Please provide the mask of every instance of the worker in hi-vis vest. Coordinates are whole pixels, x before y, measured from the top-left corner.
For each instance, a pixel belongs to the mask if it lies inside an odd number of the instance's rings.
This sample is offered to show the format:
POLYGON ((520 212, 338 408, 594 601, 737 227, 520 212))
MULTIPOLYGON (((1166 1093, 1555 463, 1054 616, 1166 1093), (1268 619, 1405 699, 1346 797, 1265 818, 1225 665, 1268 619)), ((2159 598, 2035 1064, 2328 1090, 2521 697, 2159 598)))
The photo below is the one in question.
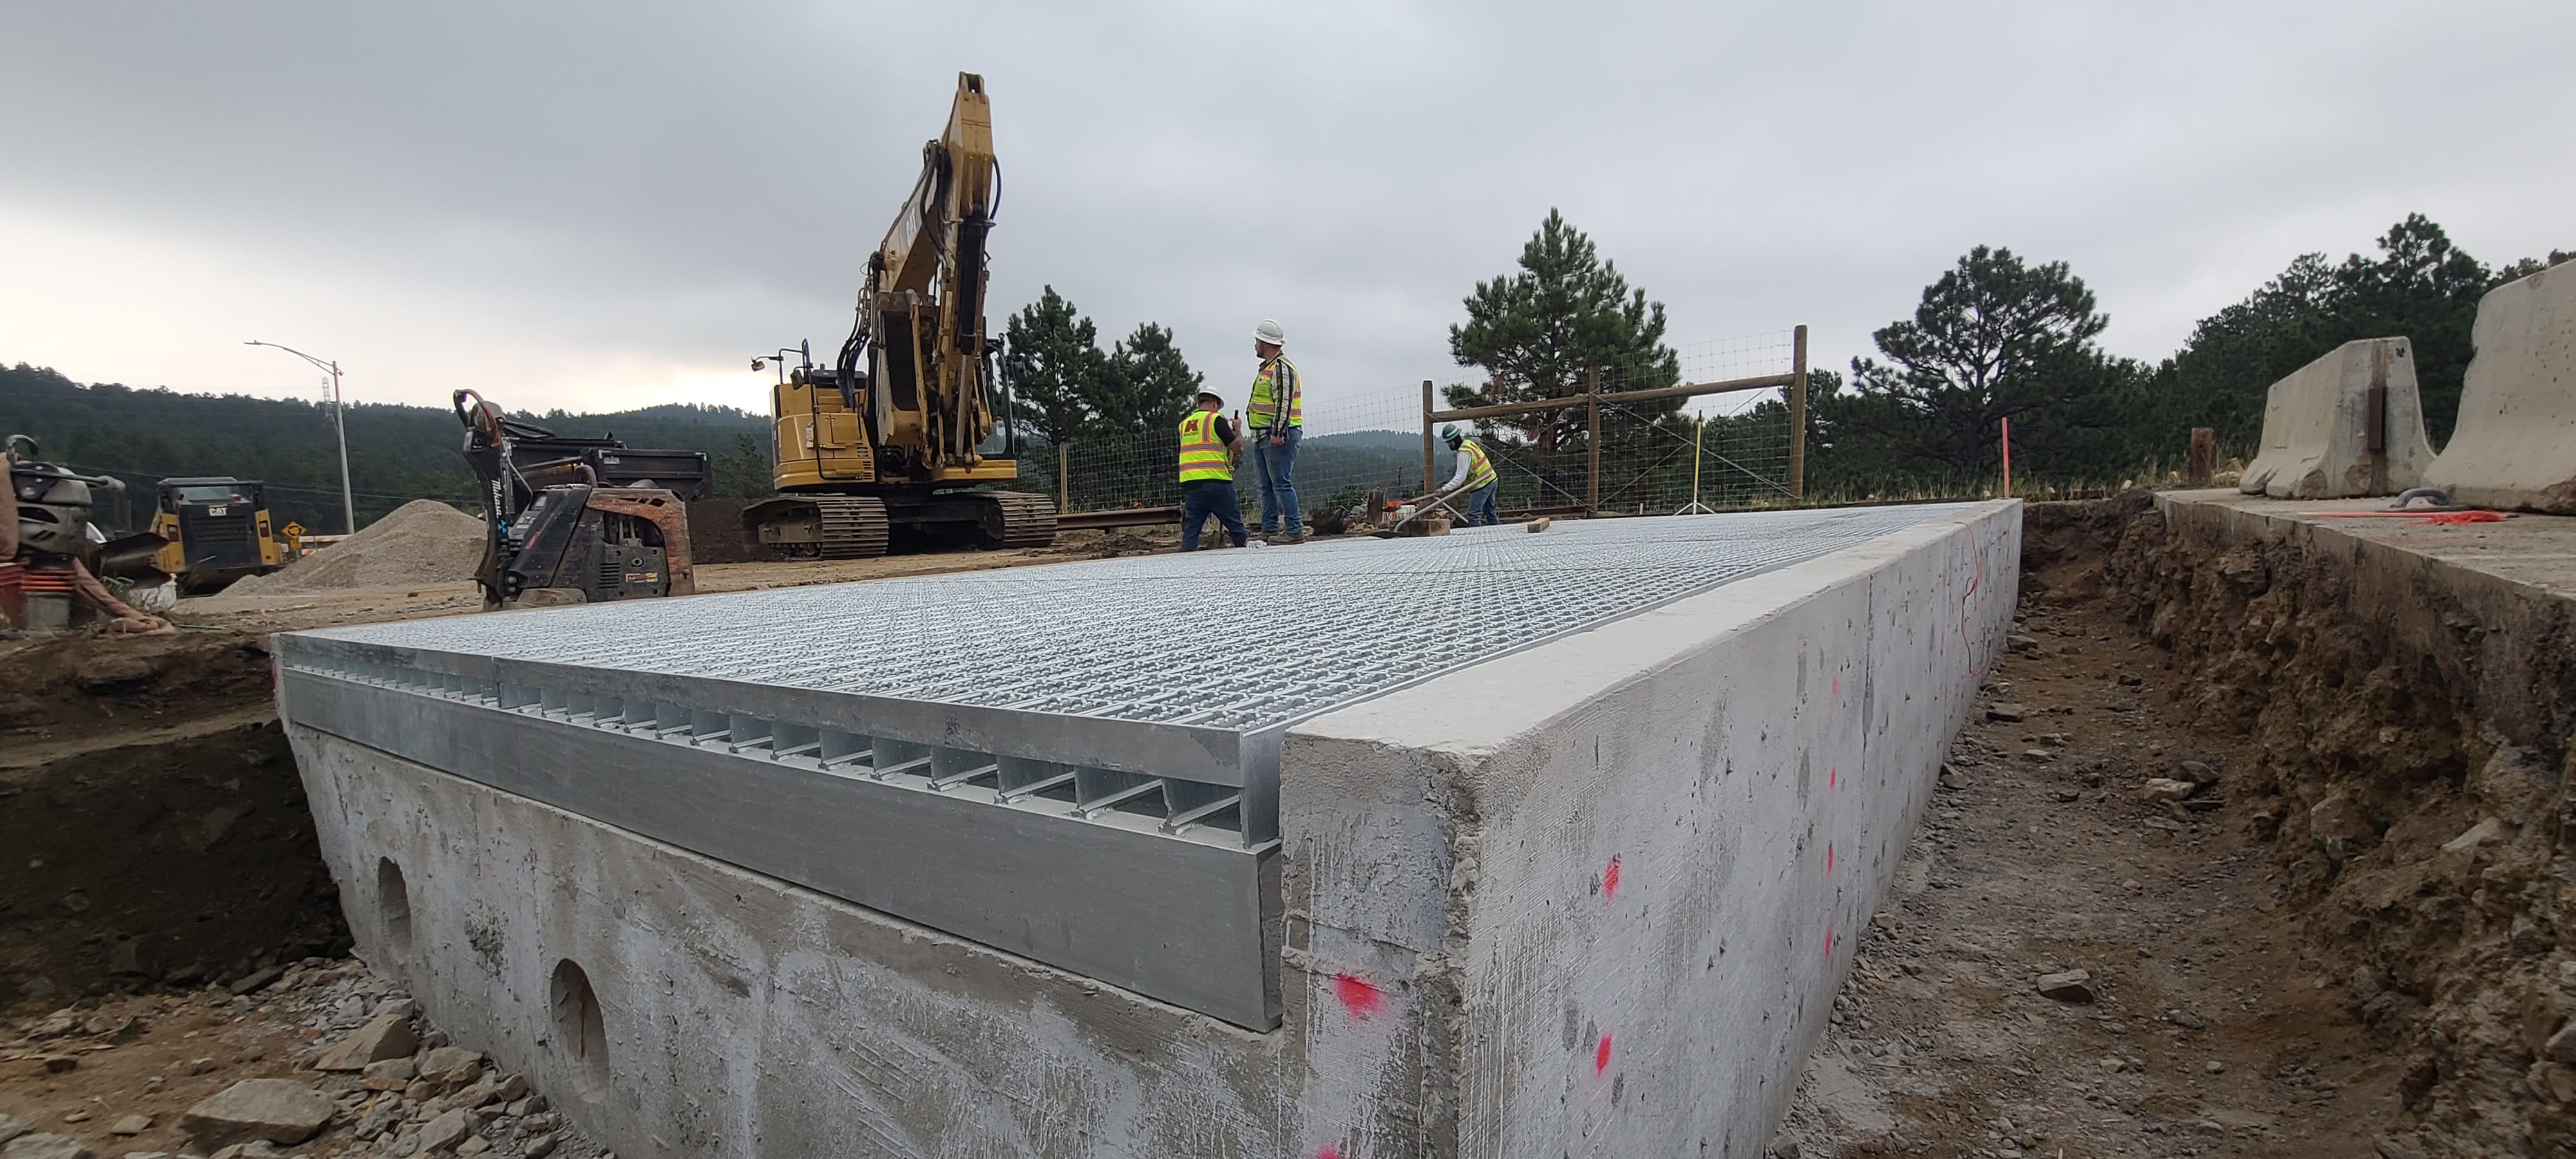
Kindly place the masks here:
POLYGON ((1264 538, 1271 544, 1303 543, 1303 523, 1291 473, 1302 435, 1302 384, 1295 366, 1283 355, 1284 331, 1276 321, 1265 320, 1256 327, 1254 349, 1260 363, 1244 416, 1254 440, 1254 459, 1259 472, 1261 521, 1264 538))
POLYGON ((1248 536, 1232 480, 1232 461, 1239 444, 1239 434, 1221 414, 1222 399, 1214 393, 1202 392, 1196 396, 1197 408, 1179 422, 1179 476, 1183 493, 1182 551, 1196 551, 1204 519, 1213 515, 1236 547, 1247 546, 1248 536))
POLYGON ((1416 501, 1418 505, 1426 506, 1435 500, 1464 492, 1469 496, 1465 520, 1468 525, 1493 525, 1499 522, 1497 502, 1498 477, 1486 450, 1454 424, 1444 424, 1437 434, 1455 454, 1455 467, 1451 479, 1437 491, 1416 501))

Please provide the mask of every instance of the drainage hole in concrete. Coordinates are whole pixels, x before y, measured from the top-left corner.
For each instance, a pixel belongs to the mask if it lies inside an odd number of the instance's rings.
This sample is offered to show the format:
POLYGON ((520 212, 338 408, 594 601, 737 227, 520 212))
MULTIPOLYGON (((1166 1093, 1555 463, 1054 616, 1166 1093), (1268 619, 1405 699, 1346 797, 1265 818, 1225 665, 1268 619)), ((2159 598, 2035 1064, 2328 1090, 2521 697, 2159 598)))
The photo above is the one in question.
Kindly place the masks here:
POLYGON ((405 878, 399 865, 389 858, 380 858, 377 870, 377 887, 380 925, 388 947, 395 955, 408 954, 412 941, 412 916, 405 878))
POLYGON ((568 959, 558 961, 550 986, 550 1000, 557 1043, 569 1054, 581 1097, 594 1100, 603 1093, 609 1076, 608 1048, 600 1006, 587 975, 578 964, 568 959))

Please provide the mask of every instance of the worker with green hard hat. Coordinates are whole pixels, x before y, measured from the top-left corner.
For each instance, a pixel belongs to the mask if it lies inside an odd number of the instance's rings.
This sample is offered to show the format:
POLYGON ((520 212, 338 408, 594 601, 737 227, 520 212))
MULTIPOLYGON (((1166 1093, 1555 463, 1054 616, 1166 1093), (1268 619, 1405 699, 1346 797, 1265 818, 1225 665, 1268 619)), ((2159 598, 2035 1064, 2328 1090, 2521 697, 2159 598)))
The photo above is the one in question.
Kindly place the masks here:
POLYGON ((1466 519, 1467 525, 1493 525, 1498 523, 1498 477, 1487 450, 1455 424, 1443 424, 1437 435, 1455 454, 1455 467, 1451 479, 1436 492, 1417 501, 1421 505, 1462 493, 1468 496, 1466 519))

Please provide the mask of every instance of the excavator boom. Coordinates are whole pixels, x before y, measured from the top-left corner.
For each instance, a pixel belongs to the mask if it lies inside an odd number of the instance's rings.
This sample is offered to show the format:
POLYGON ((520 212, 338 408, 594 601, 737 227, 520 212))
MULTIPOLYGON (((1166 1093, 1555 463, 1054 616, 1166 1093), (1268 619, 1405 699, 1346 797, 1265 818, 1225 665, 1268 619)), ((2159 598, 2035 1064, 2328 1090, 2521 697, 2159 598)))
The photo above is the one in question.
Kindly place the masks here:
POLYGON ((982 454, 997 425, 986 350, 986 243, 999 206, 1000 170, 993 144, 990 107, 980 75, 961 72, 945 130, 923 146, 921 172, 867 266, 850 335, 833 365, 783 368, 773 396, 777 458, 773 480, 781 497, 745 509, 746 530, 764 543, 794 552, 843 557, 884 551, 890 524, 971 525, 986 542, 1016 546, 1053 540, 1053 510, 1043 497, 964 489, 1018 478, 1016 462, 982 454))

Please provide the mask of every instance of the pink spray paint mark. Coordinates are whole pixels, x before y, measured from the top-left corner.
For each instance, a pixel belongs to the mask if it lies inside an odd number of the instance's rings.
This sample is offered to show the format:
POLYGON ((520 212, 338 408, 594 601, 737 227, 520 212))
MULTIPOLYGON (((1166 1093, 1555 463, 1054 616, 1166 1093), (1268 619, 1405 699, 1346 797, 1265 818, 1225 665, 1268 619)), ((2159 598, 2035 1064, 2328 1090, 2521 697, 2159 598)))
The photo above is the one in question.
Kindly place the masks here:
POLYGON ((1604 1032, 1600 1037, 1595 1053, 1596 1077, 1606 1071, 1612 1057, 1612 1037, 1610 1033, 1604 1032))
POLYGON ((1343 1153, 1337 1145, 1330 1143, 1326 1143, 1315 1152, 1315 1159, 1343 1159, 1343 1153))
POLYGON ((1826 961, 1830 961, 1835 939, 1835 934, 1829 925, 1823 940, 1823 957, 1826 961))
POLYGON ((1619 856, 1614 854, 1608 863, 1603 876, 1603 892, 1605 899, 1614 898, 1621 879, 1621 862, 1619 856))
POLYGON ((1839 675, 1837 672, 1832 678, 1831 684, 1832 694, 1838 702, 1840 698, 1839 681, 1839 675))
POLYGON ((1829 843, 1825 859, 1825 871, 1830 876, 1833 872, 1835 861, 1835 846, 1829 843))
POLYGON ((1335 980, 1336 995, 1353 1018, 1366 1019, 1382 1013, 1384 1002, 1383 993, 1379 987, 1363 978, 1349 973, 1340 973, 1335 980))
POLYGON ((1829 791, 1833 791, 1838 790, 1838 766, 1829 766, 1829 791))

